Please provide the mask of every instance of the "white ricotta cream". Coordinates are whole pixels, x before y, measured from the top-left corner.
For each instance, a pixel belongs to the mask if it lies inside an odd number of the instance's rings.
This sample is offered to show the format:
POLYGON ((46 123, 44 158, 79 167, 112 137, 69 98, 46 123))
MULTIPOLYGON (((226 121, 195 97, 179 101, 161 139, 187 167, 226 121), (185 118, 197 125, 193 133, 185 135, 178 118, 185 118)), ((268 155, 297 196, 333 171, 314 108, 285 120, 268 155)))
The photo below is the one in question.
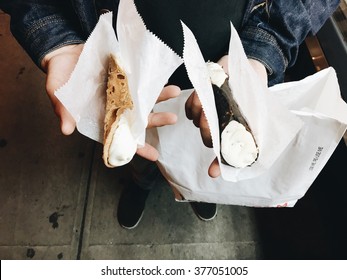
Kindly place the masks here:
POLYGON ((213 62, 208 62, 206 63, 208 72, 211 80, 211 83, 217 85, 215 86, 221 87, 225 81, 225 80, 228 76, 227 75, 224 71, 222 67, 218 64, 213 62))
POLYGON ((108 162, 114 166, 121 166, 126 164, 131 161, 136 152, 137 148, 137 143, 133 137, 130 128, 127 118, 122 114, 119 120, 118 125, 113 136, 112 141, 110 146, 108 162))
POLYGON ((258 154, 258 149, 252 136, 250 132, 246 130, 244 126, 236 121, 233 120, 226 126, 222 133, 221 138, 221 153, 225 161, 230 165, 234 167, 241 168, 251 165, 257 158, 258 154))

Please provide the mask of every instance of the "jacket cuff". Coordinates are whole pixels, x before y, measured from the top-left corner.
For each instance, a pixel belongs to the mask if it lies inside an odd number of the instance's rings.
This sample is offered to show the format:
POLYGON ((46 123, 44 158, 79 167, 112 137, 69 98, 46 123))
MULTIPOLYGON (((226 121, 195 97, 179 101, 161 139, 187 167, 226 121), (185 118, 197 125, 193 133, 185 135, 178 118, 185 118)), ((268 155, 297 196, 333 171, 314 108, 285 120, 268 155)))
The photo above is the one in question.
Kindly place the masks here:
POLYGON ((78 33, 74 31, 74 27, 71 22, 58 15, 52 15, 43 18, 37 21, 29 27, 25 28, 25 30, 16 29, 16 26, 12 26, 12 32, 22 46, 27 52, 37 66, 42 69, 41 62, 45 55, 54 50, 67 45, 84 43, 85 39, 78 33))
POLYGON ((240 36, 245 52, 248 58, 251 58, 260 61, 266 67, 268 74, 268 82, 269 86, 273 85, 277 83, 283 82, 284 78, 285 71, 288 65, 288 62, 279 46, 275 37, 266 31, 260 28, 252 26, 249 26, 241 31, 240 36))

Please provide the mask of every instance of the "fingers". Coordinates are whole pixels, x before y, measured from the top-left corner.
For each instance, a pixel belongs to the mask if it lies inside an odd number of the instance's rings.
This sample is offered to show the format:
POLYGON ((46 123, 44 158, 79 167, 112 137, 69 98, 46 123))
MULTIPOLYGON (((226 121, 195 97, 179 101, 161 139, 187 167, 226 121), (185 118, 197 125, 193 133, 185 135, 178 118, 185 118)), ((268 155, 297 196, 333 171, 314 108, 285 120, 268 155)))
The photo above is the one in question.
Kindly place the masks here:
MULTIPOLYGON (((157 113, 150 113, 148 117, 148 123, 147 128, 160 127, 162 126, 175 124, 177 121, 177 117, 174 113, 166 112, 161 112, 157 113)), ((137 149, 137 154, 142 157, 146 159, 151 161, 155 161, 159 159, 159 154, 157 150, 152 146, 145 142, 145 146, 137 149)), ((177 97, 181 91, 179 87, 175 86, 167 86, 162 90, 160 95, 158 99, 157 98, 157 103, 173 98, 177 97)))
POLYGON ((181 91, 181 90, 178 86, 170 85, 165 87, 164 87, 159 96, 156 103, 167 100, 173 98, 178 97, 181 91))
POLYGON ((189 96, 185 104, 185 110, 187 118, 193 121, 194 125, 197 127, 199 127, 199 125, 201 117, 202 109, 202 105, 195 91, 189 96))
MULTIPOLYGON (((150 113, 149 117, 148 118, 148 123, 147 128, 160 127, 162 126, 175 124, 177 121, 177 117, 174 113, 166 112, 160 112, 158 113, 150 113)), ((157 100, 157 103, 179 96, 181 89, 177 86, 171 85, 163 88, 160 95, 157 100)))
MULTIPOLYGON (((204 145, 208 147, 212 148, 212 140, 210 131, 208 123, 200 101, 195 91, 194 91, 187 100, 185 106, 186 115, 188 119, 193 120, 194 125, 200 128, 200 132, 204 145)), ((209 176, 213 178, 220 176, 220 169, 219 164, 217 158, 211 163, 208 172, 209 176)))
POLYGON ((212 142, 210 130, 205 114, 202 108, 202 105, 195 91, 189 96, 185 104, 185 109, 187 118, 193 121, 193 123, 195 126, 200 128, 200 132, 204 145, 211 148, 212 146, 212 142))
POLYGON ((148 123, 147 128, 160 127, 162 126, 175 124, 177 121, 177 115, 173 114, 175 113, 165 112, 160 112, 156 113, 150 113, 149 117, 148 118, 148 123))
POLYGON ((138 148, 136 154, 148 160, 153 161, 157 161, 159 157, 159 154, 157 150, 152 146, 146 143, 145 142, 145 146, 141 148, 138 148))
MULTIPOLYGON (((156 113, 150 113, 148 117, 148 123, 147 128, 160 127, 162 126, 175 124, 177 122, 177 118, 176 114, 168 112, 160 112, 156 113)), ((142 157, 146 159, 151 161, 155 161, 159 159, 159 154, 157 150, 152 146, 145 142, 145 146, 137 149, 137 154, 142 157)), ((179 95, 181 91, 179 87, 175 86, 166 86, 162 91, 156 103, 180 96, 179 95)))
POLYGON ((213 178, 216 178, 220 176, 221 172, 217 158, 215 158, 215 159, 211 164, 208 171, 209 176, 213 178))
POLYGON ((212 139, 210 129, 204 112, 202 110, 199 122, 200 132, 203 142, 205 146, 211 148, 213 147, 212 143, 212 139))

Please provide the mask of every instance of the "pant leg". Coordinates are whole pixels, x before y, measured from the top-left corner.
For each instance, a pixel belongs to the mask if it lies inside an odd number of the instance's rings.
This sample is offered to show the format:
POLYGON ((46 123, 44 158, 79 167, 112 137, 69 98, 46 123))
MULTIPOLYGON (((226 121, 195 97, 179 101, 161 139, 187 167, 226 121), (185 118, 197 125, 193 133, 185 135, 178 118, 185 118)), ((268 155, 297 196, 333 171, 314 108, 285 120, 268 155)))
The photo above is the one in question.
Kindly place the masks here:
POLYGON ((154 186, 158 177, 159 177, 160 173, 159 168, 158 168, 156 163, 145 159, 137 155, 136 154, 130 163, 131 171, 132 178, 134 183, 138 185, 141 188, 145 190, 151 190, 154 186))

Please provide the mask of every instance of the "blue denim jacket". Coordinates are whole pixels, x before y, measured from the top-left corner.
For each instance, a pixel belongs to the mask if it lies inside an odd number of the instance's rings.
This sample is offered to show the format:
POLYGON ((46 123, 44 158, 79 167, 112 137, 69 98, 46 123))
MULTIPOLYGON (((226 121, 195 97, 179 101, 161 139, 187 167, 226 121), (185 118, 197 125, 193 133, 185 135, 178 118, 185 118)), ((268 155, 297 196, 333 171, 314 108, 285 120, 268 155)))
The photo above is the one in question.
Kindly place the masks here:
MULTIPOLYGON (((249 0, 247 6, 239 33, 247 56, 260 61, 265 65, 268 71, 270 85, 283 81, 285 69, 293 65, 296 59, 299 46, 307 35, 316 33, 338 6, 340 0, 249 0)), ((51 51, 65 45, 83 43, 93 29, 98 19, 98 0, 6 0, 0 0, 0 8, 11 15, 11 31, 18 41, 38 66, 45 55, 51 51)), ((103 0, 103 4, 107 10, 117 11, 118 0, 103 0)))

